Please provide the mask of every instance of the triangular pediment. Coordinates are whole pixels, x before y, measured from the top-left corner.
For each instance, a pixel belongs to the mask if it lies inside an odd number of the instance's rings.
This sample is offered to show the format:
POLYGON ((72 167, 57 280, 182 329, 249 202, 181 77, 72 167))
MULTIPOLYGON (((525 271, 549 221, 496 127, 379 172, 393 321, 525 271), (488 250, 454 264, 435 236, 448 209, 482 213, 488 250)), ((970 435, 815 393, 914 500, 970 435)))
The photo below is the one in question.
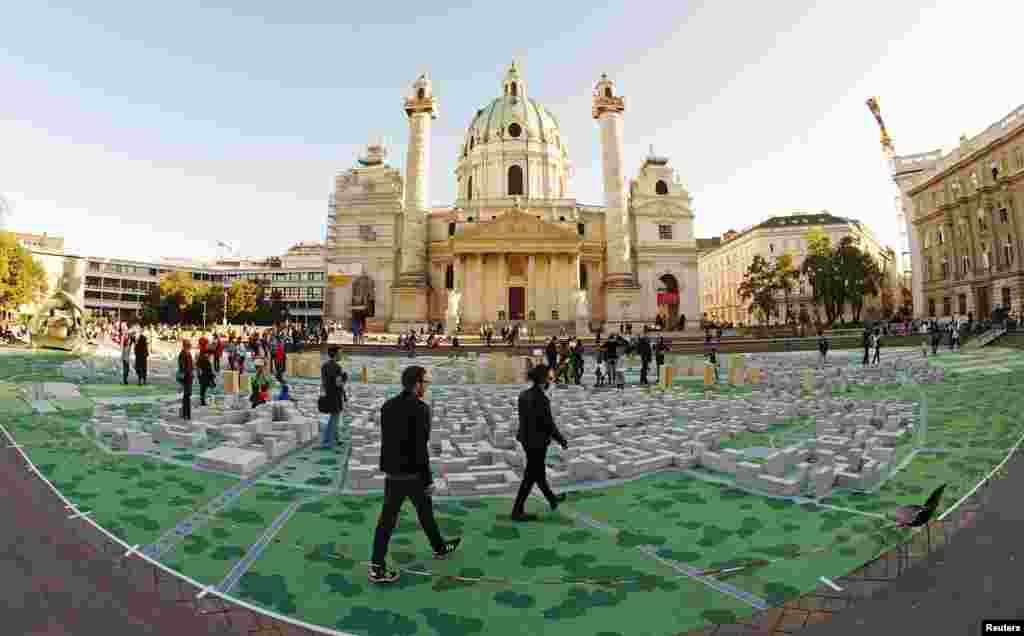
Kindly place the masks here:
POLYGON ((575 232, 544 221, 522 210, 512 209, 493 220, 475 223, 464 228, 453 237, 454 242, 501 241, 539 241, 577 244, 581 238, 575 232))

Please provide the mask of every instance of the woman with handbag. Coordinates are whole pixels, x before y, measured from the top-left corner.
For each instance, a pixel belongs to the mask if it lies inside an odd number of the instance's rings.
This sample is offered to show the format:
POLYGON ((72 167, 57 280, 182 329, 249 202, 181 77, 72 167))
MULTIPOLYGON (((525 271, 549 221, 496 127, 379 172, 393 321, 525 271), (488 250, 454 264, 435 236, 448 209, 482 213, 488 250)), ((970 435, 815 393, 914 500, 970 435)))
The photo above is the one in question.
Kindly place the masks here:
POLYGON ((182 349, 178 357, 178 364, 177 381, 183 386, 183 394, 181 412, 182 419, 191 420, 191 404, 192 386, 194 379, 194 368, 193 359, 191 353, 191 343, 187 338, 182 341, 182 349))

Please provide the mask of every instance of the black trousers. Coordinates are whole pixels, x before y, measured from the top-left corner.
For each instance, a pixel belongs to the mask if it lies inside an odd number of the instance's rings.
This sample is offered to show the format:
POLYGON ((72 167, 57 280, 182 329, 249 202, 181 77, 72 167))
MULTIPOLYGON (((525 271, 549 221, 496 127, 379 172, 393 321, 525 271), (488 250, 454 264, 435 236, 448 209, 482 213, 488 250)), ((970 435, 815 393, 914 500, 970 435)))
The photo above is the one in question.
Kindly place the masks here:
POLYGON ((415 508, 419 522, 433 549, 437 551, 443 547, 444 542, 434 516, 431 497, 426 493, 424 482, 420 479, 401 480, 387 478, 385 482, 385 490, 384 501, 375 532, 371 563, 384 566, 390 540, 397 523, 400 510, 406 498, 411 500, 415 508))
POLYGON ((142 363, 136 363, 136 373, 139 385, 143 385, 147 383, 147 364, 144 360, 142 363))
POLYGON ((181 410, 183 419, 190 420, 191 418, 191 405, 192 387, 190 382, 187 382, 184 386, 184 391, 182 401, 182 410, 181 410))
POLYGON ((123 384, 128 384, 129 368, 129 363, 126 359, 122 361, 123 373, 123 384))
POLYGON ((880 348, 874 348, 873 364, 879 364, 880 360, 880 348))
POLYGON ((206 405, 206 394, 210 386, 205 383, 200 383, 200 404, 204 406, 206 405))
POLYGON ((542 493, 551 505, 556 504, 556 498, 549 485, 546 476, 546 460, 547 446, 532 449, 524 446, 527 461, 522 480, 513 508, 513 512, 523 512, 526 501, 535 484, 539 487, 542 493))
POLYGON ((213 357, 213 363, 214 371, 219 373, 220 372, 221 364, 221 357, 218 355, 213 357))
POLYGON ((648 384, 648 375, 650 364, 650 358, 642 358, 641 362, 642 362, 641 366, 640 383, 645 385, 648 384))
POLYGON ((869 365, 870 348, 866 346, 865 345, 864 351, 863 364, 865 365, 869 365))

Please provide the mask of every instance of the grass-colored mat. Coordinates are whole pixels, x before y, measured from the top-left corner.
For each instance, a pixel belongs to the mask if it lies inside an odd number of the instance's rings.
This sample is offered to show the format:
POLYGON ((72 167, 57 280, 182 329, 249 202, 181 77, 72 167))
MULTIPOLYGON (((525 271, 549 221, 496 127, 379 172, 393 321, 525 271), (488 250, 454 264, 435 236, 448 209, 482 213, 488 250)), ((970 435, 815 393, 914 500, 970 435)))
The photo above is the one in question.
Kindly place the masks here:
POLYGON ((301 494, 295 490, 262 486, 254 486, 238 498, 235 505, 213 519, 210 523, 189 536, 163 558, 169 566, 201 582, 211 585, 219 584, 235 564, 248 550, 286 507, 288 503, 301 494))
POLYGON ((538 524, 516 526, 506 520, 511 502, 502 498, 438 503, 435 507, 443 534, 466 536, 465 547, 448 561, 434 561, 411 508, 405 508, 391 546, 390 559, 436 573, 426 577, 406 572, 395 586, 370 586, 365 577, 380 500, 380 497, 336 497, 302 507, 259 561, 239 582, 241 597, 274 610, 364 636, 504 634, 528 636, 547 633, 625 635, 668 634, 706 621, 748 613, 748 608, 736 600, 690 580, 634 550, 624 549, 603 533, 576 527, 565 514, 548 514, 538 524), (584 579, 630 579, 625 583, 600 585, 575 582, 584 579), (507 578, 513 581, 479 582, 458 580, 454 576, 507 578))
POLYGON ((80 393, 84 396, 94 398, 149 396, 162 396, 174 394, 174 387, 167 385, 148 385, 140 386, 136 384, 84 384, 79 387, 80 393))

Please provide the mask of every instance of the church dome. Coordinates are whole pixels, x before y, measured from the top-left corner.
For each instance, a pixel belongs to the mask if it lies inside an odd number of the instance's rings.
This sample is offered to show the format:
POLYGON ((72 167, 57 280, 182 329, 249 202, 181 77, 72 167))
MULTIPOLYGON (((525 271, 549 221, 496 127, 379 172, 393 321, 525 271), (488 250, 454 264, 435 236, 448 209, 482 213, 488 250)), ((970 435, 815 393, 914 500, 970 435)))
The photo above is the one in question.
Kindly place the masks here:
POLYGON ((526 94, 526 85, 514 62, 506 74, 503 84, 503 95, 493 100, 486 106, 476 111, 466 135, 466 147, 495 142, 523 140, 549 143, 561 146, 559 124, 553 113, 537 101, 526 94))
POLYGON ((476 199, 504 199, 519 195, 531 199, 560 199, 570 195, 571 164, 556 118, 552 112, 527 94, 526 84, 514 62, 508 70, 502 83, 502 94, 474 114, 459 152, 457 175, 459 179, 457 206, 476 199))

